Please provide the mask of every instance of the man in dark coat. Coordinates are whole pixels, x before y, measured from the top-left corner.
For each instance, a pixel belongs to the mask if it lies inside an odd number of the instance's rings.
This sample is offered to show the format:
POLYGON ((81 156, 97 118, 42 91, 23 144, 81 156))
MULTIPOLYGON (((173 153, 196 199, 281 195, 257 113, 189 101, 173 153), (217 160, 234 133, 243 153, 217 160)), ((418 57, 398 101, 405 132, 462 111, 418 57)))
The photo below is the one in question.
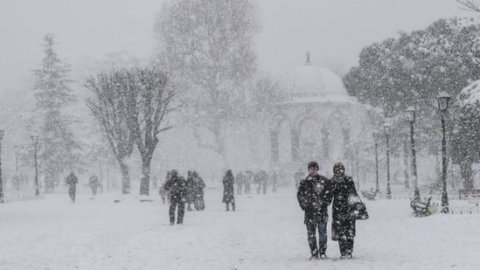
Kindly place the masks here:
POLYGON ((175 221, 175 211, 177 207, 177 224, 182 224, 185 210, 186 194, 187 193, 186 186, 186 180, 178 174, 178 170, 172 170, 170 179, 168 179, 164 186, 165 190, 169 193, 170 199, 169 215, 170 219, 170 225, 173 225, 175 221))
POLYGON ((234 187, 234 184, 235 180, 231 170, 227 170, 227 171, 223 179, 223 188, 224 186, 223 198, 222 202, 226 204, 226 211, 229 211, 229 207, 230 203, 232 206, 232 210, 235 211, 234 187))
POLYGON ((72 170, 71 172, 66 178, 65 182, 68 187, 68 192, 72 202, 75 202, 76 192, 76 186, 78 183, 78 179, 72 170))
POLYGON ((331 202, 332 196, 332 185, 331 180, 318 174, 319 169, 318 162, 313 161, 308 164, 308 169, 309 173, 307 177, 301 181, 297 193, 297 198, 301 209, 305 212, 304 223, 306 224, 308 241, 312 257, 310 258, 324 258, 326 257, 325 253, 327 248, 327 232, 328 212, 327 207, 331 202), (317 248, 316 233, 318 229, 319 239, 318 246, 317 248))
POLYGON ((205 183, 201 177, 199 175, 197 171, 194 171, 192 174, 194 181, 194 207, 197 211, 199 210, 201 211, 205 210, 204 193, 204 188, 206 187, 205 183))
POLYGON ((194 195, 195 183, 193 177, 193 171, 188 171, 187 174, 186 187, 187 193, 186 197, 187 205, 187 211, 192 211, 192 209, 191 205, 194 201, 194 195))
POLYGON ((352 258, 355 233, 356 229, 355 218, 352 214, 354 209, 352 203, 358 195, 352 177, 345 175, 345 169, 342 163, 335 163, 333 170, 334 175, 332 181, 334 186, 333 193, 333 198, 332 215, 333 219, 332 224, 332 240, 339 241, 340 252, 342 258, 352 258))

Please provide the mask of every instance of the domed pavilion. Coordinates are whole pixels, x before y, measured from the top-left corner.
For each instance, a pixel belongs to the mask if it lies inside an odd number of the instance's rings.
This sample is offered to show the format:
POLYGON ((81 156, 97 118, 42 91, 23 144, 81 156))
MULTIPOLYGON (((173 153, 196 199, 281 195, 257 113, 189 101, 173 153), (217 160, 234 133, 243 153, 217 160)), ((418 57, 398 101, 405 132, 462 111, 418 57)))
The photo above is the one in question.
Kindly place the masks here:
POLYGON ((271 162, 275 166, 293 162, 297 164, 303 164, 311 160, 317 160, 324 164, 339 161, 347 161, 351 136, 371 136, 371 132, 362 135, 361 128, 367 116, 367 110, 353 97, 348 95, 340 77, 329 69, 312 64, 308 52, 305 64, 298 66, 283 74, 279 81, 279 85, 282 98, 276 105, 279 113, 272 119, 270 129, 271 153, 271 162))

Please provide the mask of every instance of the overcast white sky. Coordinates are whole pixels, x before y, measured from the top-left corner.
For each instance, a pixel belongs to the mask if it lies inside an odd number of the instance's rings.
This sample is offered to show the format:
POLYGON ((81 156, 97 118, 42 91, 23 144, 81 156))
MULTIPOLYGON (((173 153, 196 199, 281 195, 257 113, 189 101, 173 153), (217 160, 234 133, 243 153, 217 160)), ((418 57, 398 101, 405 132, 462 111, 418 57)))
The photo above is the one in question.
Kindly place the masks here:
MULTIPOLYGON (((40 44, 45 33, 52 31, 56 36, 58 54, 72 65, 74 72, 85 72, 79 69, 86 64, 102 58, 106 53, 123 51, 140 58, 145 58, 152 54, 155 46, 153 31, 154 16, 160 11, 162 0, 0 0, 0 101, 6 97, 3 92, 21 88, 30 87, 31 70, 37 67, 42 56, 40 44)), ((363 46, 395 35, 400 30, 408 31, 423 28, 440 17, 467 16, 473 14, 460 10, 455 0, 256 0, 263 27, 257 41, 259 60, 262 69, 274 73, 281 72, 304 62, 305 51, 310 50, 315 63, 344 71, 356 63, 358 54, 363 46)))

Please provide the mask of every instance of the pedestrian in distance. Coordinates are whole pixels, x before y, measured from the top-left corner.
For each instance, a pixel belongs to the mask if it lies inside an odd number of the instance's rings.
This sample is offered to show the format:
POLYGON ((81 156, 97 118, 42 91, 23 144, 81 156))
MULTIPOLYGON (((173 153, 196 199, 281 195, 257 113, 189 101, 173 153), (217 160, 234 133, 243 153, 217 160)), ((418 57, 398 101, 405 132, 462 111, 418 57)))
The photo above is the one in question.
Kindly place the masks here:
POLYGON ((250 194, 251 192, 251 185, 253 181, 254 177, 254 173, 252 171, 248 170, 249 171, 246 171, 245 183, 244 184, 244 193, 246 194, 250 194))
POLYGON ((333 168, 334 175, 332 181, 334 186, 333 191, 332 222, 332 240, 338 241, 341 255, 341 258, 345 258, 349 259, 352 258, 354 243, 354 239, 356 232, 356 221, 353 212, 354 210, 353 203, 358 200, 358 195, 352 177, 345 175, 345 166, 341 163, 336 163, 333 168))
POLYGON ((205 210, 204 191, 204 190, 206 186, 204 181, 199 175, 197 171, 193 171, 194 189, 194 206, 195 210, 200 211, 201 211, 205 210))
POLYGON ((89 179, 89 187, 90 187, 92 192, 92 196, 96 196, 98 188, 100 185, 100 183, 98 177, 96 175, 92 175, 89 179))
POLYGON ((66 177, 65 182, 68 187, 68 193, 70 198, 73 203, 75 202, 76 192, 76 186, 78 183, 78 179, 72 170, 69 175, 66 177))
POLYGON ((272 189, 272 193, 276 193, 277 191, 278 175, 279 174, 275 171, 274 171, 271 177, 272 189))
POLYGON ((193 177, 193 171, 188 171, 187 174, 186 186, 187 192, 186 198, 187 202, 187 211, 191 211, 193 210, 192 207, 191 207, 194 201, 194 195, 195 183, 193 177))
POLYGON ((230 204, 232 207, 232 211, 235 211, 235 207, 234 188, 234 184, 235 180, 231 170, 227 170, 225 175, 223 179, 223 187, 224 189, 223 194, 223 198, 222 202, 226 204, 226 211, 230 211, 230 204))
POLYGON ((312 161, 307 166, 309 172, 306 178, 300 181, 297 193, 297 199, 300 206, 304 213, 304 222, 306 226, 308 242, 311 255, 310 259, 326 258, 327 242, 327 238, 328 206, 330 205, 332 198, 332 184, 330 179, 318 174, 319 170, 318 162, 312 161), (316 233, 318 230, 318 246, 317 244, 316 233))
POLYGON ((242 194, 242 190, 245 185, 246 177, 244 173, 240 171, 241 172, 237 173, 236 177, 237 191, 237 195, 241 195, 242 194))
POLYGON ((186 196, 187 194, 186 185, 186 181, 183 177, 179 175, 177 170, 172 170, 170 179, 165 183, 165 190, 169 193, 170 197, 170 204, 169 211, 170 225, 173 225, 175 222, 175 210, 177 210, 177 224, 183 224, 183 220, 185 211, 186 196))
POLYGON ((159 194, 162 200, 162 203, 165 204, 167 203, 170 204, 170 197, 168 193, 165 188, 165 185, 171 177, 171 171, 168 171, 166 175, 166 177, 163 184, 161 185, 160 186, 159 190, 159 194))

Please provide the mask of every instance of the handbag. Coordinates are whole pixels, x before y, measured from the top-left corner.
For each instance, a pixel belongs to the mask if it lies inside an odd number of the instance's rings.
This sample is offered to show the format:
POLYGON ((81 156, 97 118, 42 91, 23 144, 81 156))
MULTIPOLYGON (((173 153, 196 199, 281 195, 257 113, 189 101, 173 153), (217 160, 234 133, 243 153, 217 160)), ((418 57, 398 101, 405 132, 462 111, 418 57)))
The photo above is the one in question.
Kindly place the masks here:
POLYGON ((360 198, 357 198, 360 200, 357 202, 353 203, 351 213, 352 217, 357 220, 365 220, 369 218, 365 203, 362 202, 360 198))

